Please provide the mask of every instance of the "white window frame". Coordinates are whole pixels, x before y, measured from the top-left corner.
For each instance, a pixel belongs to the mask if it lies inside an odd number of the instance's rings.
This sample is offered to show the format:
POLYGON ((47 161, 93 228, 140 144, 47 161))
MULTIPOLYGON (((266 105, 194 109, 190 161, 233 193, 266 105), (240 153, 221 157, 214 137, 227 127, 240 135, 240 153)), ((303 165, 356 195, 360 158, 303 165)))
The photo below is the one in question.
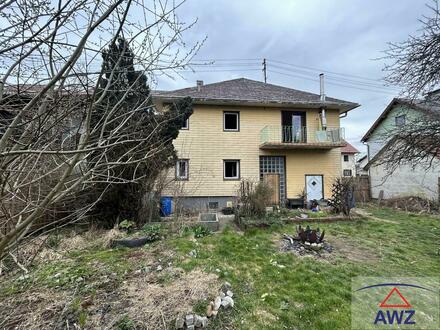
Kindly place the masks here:
POLYGON ((224 160, 223 161, 223 179, 226 180, 240 180, 240 160, 234 159, 226 159, 224 160), (233 177, 226 177, 226 163, 229 162, 235 162, 236 164, 236 169, 237 175, 233 177))
POLYGON ((343 172, 343 176, 346 177, 352 177, 353 175, 353 171, 350 169, 344 169, 343 172), (345 172, 346 171, 350 171, 350 175, 346 175, 345 172))
POLYGON ((223 114, 223 130, 227 132, 239 132, 240 130, 240 113, 237 111, 224 111, 223 114), (226 126, 226 115, 235 115, 237 119, 237 127, 234 129, 227 129, 226 126))
POLYGON ((175 176, 177 180, 188 180, 189 178, 189 159, 179 159, 176 161, 176 165, 175 176), (185 163, 185 175, 183 176, 180 175, 180 163, 185 163))

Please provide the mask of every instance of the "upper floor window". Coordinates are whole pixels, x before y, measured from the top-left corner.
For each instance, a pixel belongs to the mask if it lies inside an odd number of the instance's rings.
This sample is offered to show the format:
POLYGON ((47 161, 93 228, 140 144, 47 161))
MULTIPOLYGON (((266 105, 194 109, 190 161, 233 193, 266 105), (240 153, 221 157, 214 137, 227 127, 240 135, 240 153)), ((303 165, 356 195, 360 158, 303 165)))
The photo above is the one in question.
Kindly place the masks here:
POLYGON ((236 180, 240 179, 240 161, 238 160, 224 160, 224 179, 227 180, 236 180))
POLYGON ((189 128, 189 118, 187 118, 183 123, 181 129, 186 130, 190 129, 189 128))
POLYGON ((239 112, 224 112, 223 115, 223 127, 224 131, 239 131, 239 112))
POLYGON ((176 179, 181 180, 188 180, 189 176, 189 160, 187 159, 179 159, 176 163, 176 179))
POLYGON ((406 122, 406 115, 400 115, 395 117, 395 125, 399 127, 404 126, 406 122))
POLYGON ((343 155, 344 162, 348 162, 349 160, 349 155, 343 155))

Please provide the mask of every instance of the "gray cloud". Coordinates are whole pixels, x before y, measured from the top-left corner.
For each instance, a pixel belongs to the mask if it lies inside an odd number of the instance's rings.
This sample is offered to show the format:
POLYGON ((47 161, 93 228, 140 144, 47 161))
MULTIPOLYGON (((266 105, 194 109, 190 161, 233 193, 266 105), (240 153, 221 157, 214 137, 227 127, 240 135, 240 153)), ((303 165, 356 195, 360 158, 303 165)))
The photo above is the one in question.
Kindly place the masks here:
MULTIPOLYGON (((281 70, 273 67, 272 59, 307 67, 377 79, 382 79, 384 60, 374 60, 381 57, 389 41, 397 42, 405 40, 409 34, 415 34, 422 27, 418 19, 428 12, 423 1, 405 0, 396 1, 362 0, 335 0, 272 1, 224 0, 220 1, 188 0, 178 12, 181 19, 187 22, 197 17, 199 23, 185 35, 189 43, 209 37, 196 57, 200 59, 257 59, 268 58, 268 82, 307 91, 318 92, 318 72, 309 74, 310 78, 316 78, 316 81, 274 73, 281 70)), ((383 93, 333 85, 329 79, 326 84, 326 95, 360 103, 361 107, 349 113, 348 117, 342 120, 342 126, 346 127, 346 138, 361 150, 366 151, 359 140, 392 98, 398 94, 384 89, 383 93)), ((207 83, 240 77, 262 80, 262 71, 247 71, 234 67, 227 67, 235 71, 221 72, 212 72, 182 73, 184 78, 159 78, 158 89, 173 89, 196 85, 195 81, 201 79, 207 83)), ((221 70, 222 68, 205 68, 202 70, 221 70)), ((256 65, 248 68, 260 68, 256 65)), ((282 71, 291 74, 296 73, 288 71, 282 71)))

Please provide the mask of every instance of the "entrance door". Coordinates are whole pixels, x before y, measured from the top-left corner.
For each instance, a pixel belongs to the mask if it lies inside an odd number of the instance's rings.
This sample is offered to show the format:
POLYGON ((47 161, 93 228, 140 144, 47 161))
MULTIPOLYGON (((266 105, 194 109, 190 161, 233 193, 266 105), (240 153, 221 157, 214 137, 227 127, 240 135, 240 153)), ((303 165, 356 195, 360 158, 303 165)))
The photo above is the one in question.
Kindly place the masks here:
POLYGON ((319 201, 320 200, 324 197, 323 192, 323 176, 321 175, 306 175, 305 178, 306 182, 306 186, 307 200, 313 200, 315 199, 319 201))
POLYGON ((280 203, 280 174, 276 173, 264 173, 263 176, 263 180, 272 190, 271 198, 270 203, 272 205, 279 205, 280 203))

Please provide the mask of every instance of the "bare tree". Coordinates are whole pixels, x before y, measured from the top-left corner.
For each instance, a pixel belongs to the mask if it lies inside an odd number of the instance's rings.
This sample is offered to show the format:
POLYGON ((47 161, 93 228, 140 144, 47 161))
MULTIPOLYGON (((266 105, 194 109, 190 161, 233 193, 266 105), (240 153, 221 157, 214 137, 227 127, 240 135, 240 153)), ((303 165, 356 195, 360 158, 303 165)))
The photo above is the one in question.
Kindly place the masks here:
POLYGON ((419 165, 427 169, 438 166, 436 160, 440 154, 440 94, 438 89, 440 81, 440 13, 438 0, 434 0, 426 5, 430 10, 430 15, 421 18, 422 29, 418 35, 410 36, 406 41, 398 43, 390 43, 385 58, 390 63, 384 68, 387 73, 386 80, 389 84, 403 86, 403 98, 399 100, 410 109, 417 109, 417 115, 408 116, 404 126, 390 129, 381 136, 382 141, 387 144, 375 158, 376 163, 385 164, 390 175, 401 165, 408 164, 414 167, 419 165))
MULTIPOLYGON (((134 66, 152 83, 158 75, 165 75, 186 65, 201 45, 197 43, 186 49, 182 36, 195 22, 188 24, 180 22, 175 12, 184 2, 115 0, 94 1, 90 0, 9 0, 0 3, 0 212, 0 260, 10 253, 23 238, 36 231, 46 231, 72 221, 82 220, 100 199, 100 195, 91 200, 85 194, 98 185, 106 187, 140 181, 150 174, 140 171, 143 164, 153 159, 169 147, 173 136, 160 133, 166 123, 182 120, 181 114, 172 110, 159 114, 150 99, 128 109, 123 105, 132 95, 135 82, 119 91, 118 102, 105 103, 106 98, 123 75, 117 74, 118 64, 111 67, 101 66, 101 55, 105 49, 111 49, 122 36, 134 54, 134 66), (133 119, 143 115, 146 110, 154 114, 148 133, 142 132, 133 119), (135 169, 130 176, 124 175, 120 169, 125 165, 135 169), (125 147, 124 151, 115 159, 115 149, 125 147), (99 109, 102 115, 98 121, 92 120, 99 109)), ((107 192, 105 188, 100 190, 101 196, 107 192)))

